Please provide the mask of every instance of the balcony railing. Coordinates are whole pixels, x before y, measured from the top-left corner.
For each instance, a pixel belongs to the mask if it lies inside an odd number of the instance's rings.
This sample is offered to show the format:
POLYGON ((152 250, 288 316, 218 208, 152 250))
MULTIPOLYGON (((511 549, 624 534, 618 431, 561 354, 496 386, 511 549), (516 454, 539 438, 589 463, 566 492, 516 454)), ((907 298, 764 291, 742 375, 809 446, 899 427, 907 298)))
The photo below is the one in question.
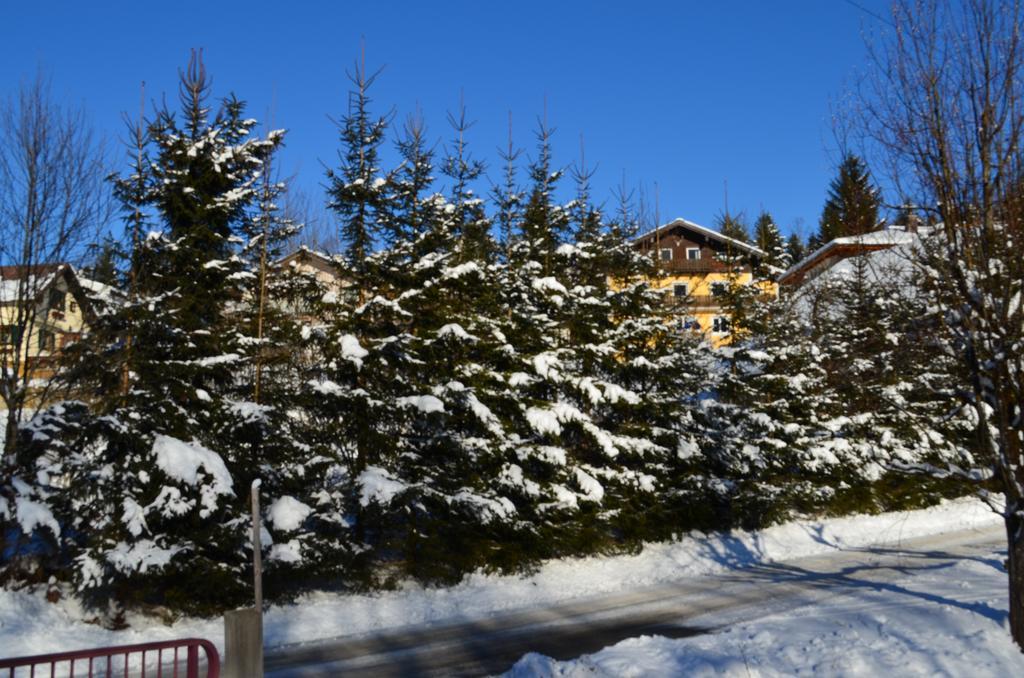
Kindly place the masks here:
POLYGON ((742 264, 733 265, 725 263, 716 259, 707 258, 698 260, 676 259, 666 261, 662 260, 656 262, 660 269, 667 272, 694 273, 705 273, 718 272, 725 273, 734 270, 737 266, 746 272, 750 267, 742 264))
MULTIPOLYGON (((681 297, 675 296, 672 292, 668 292, 665 296, 667 305, 694 308, 720 308, 725 298, 719 295, 690 295, 686 297, 681 297)), ((771 294, 762 294, 755 297, 759 301, 765 302, 775 299, 775 295, 771 294)))

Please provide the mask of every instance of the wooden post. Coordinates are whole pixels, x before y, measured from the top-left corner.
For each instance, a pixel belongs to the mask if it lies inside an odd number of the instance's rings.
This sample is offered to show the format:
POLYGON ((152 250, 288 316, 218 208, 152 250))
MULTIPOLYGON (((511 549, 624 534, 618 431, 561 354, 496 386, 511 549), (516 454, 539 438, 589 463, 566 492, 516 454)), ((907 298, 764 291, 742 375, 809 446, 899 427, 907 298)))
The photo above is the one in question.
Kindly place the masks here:
POLYGON ((225 641, 224 678, 263 678, 263 644, 261 558, 259 491, 261 481, 257 479, 252 484, 251 490, 252 512, 252 537, 255 605, 251 608, 245 608, 226 612, 224 617, 225 641))
POLYGON ((254 589, 255 607, 259 612, 262 619, 263 606, 262 585, 261 540, 261 527, 259 497, 259 489, 262 481, 258 479, 253 481, 251 491, 252 513, 252 532, 254 589))
POLYGON ((224 678, 263 678, 262 624, 260 611, 253 608, 244 608, 227 611, 224 616, 225 634, 224 678))

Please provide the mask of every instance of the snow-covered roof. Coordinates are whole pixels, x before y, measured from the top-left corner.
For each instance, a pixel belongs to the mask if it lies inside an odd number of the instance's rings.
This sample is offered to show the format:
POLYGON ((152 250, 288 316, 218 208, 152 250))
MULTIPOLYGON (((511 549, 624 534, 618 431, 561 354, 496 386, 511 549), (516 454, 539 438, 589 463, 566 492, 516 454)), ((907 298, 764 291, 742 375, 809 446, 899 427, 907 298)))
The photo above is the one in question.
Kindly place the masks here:
POLYGON ((31 267, 25 277, 26 268, 22 266, 0 266, 0 303, 16 303, 26 294, 32 295, 39 294, 50 286, 59 274, 66 271, 73 275, 74 271, 69 264, 39 264, 31 267), (25 288, 21 287, 24 282, 25 288))
POLYGON ((816 262, 826 259, 834 252, 848 246, 860 247, 866 250, 877 250, 912 244, 917 241, 921 235, 925 235, 931 230, 926 227, 920 227, 916 232, 907 230, 901 226, 892 226, 888 228, 858 235, 836 238, 818 248, 791 266, 779 276, 778 281, 782 282, 800 272, 811 269, 816 262))
POLYGON ((274 264, 278 266, 284 265, 294 259, 308 257, 320 260, 325 263, 332 264, 335 260, 334 255, 312 249, 302 244, 302 246, 282 257, 274 264))
POLYGON ((767 253, 755 246, 724 235, 718 231, 700 225, 683 218, 677 218, 657 228, 650 230, 635 237, 633 242, 638 242, 658 233, 677 227, 682 227, 704 236, 721 242, 744 252, 761 257, 766 257, 767 253))

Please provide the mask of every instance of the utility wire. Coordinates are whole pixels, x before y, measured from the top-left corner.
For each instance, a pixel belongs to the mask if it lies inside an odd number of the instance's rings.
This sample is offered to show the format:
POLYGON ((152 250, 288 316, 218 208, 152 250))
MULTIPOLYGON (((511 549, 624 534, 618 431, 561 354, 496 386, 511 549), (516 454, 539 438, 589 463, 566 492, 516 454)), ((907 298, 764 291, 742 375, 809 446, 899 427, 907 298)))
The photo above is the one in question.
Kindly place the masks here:
POLYGON ((854 7, 876 19, 893 28, 897 27, 889 20, 875 12, 861 5, 853 0, 843 0, 848 4, 854 7))

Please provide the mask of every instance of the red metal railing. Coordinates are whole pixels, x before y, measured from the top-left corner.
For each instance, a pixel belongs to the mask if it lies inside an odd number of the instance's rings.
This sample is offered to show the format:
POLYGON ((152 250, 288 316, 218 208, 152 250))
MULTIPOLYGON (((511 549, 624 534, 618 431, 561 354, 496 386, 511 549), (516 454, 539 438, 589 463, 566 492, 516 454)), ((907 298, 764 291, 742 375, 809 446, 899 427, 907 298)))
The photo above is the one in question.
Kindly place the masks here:
POLYGON ((169 641, 100 648, 6 659, 0 659, 0 671, 7 670, 6 678, 25 676, 36 678, 66 676, 70 678, 131 677, 172 678, 220 678, 220 660, 217 650, 211 642, 203 639, 183 639, 169 641), (205 674, 201 674, 200 648, 205 654, 205 674))

